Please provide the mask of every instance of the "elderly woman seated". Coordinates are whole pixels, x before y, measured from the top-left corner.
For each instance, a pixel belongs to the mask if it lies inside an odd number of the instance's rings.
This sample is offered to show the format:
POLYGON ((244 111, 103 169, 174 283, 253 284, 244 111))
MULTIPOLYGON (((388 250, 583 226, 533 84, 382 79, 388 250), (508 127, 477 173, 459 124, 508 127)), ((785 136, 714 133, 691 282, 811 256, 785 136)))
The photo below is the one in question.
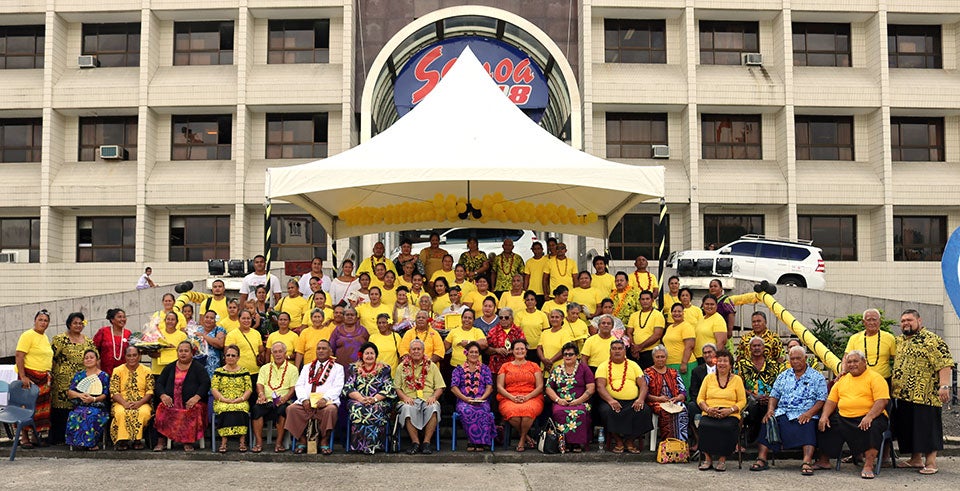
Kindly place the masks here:
POLYGON ((582 452, 586 446, 592 433, 591 415, 592 407, 590 401, 595 391, 595 376, 586 363, 577 359, 578 349, 576 342, 568 342, 561 349, 563 362, 551 371, 545 390, 548 398, 554 403, 551 416, 563 438, 564 445, 575 453, 582 452))
MULTIPOLYGON (((250 412, 249 399, 254 390, 249 372, 238 364, 240 356, 240 349, 235 345, 228 345, 224 350, 225 366, 216 369, 211 380, 211 392, 214 400, 213 407, 218 434, 221 438, 219 453, 226 454, 229 436, 238 436, 240 453, 248 451, 246 443, 250 412)), ((254 453, 260 453, 262 448, 258 445, 253 448, 254 453)))
POLYGON ((768 452, 771 447, 776 451, 780 448, 788 449, 802 447, 803 453, 802 475, 808 476, 814 473, 813 458, 817 440, 816 423, 827 396, 826 382, 822 374, 808 366, 806 360, 806 353, 803 347, 795 346, 789 350, 789 367, 776 378, 769 396, 768 407, 762 421, 764 425, 776 425, 782 442, 773 444, 767 441, 767 431, 761 431, 758 440, 758 458, 750 470, 759 471, 768 469, 767 458, 768 452))
POLYGON ((439 399, 446 385, 442 378, 438 365, 425 356, 423 341, 415 337, 409 344, 409 352, 404 356, 394 374, 393 384, 401 403, 397 409, 399 420, 405 427, 412 441, 411 447, 407 450, 407 454, 431 454, 430 440, 440 419, 440 408, 439 399), (421 429, 424 435, 422 441, 420 434, 421 429))
POLYGON ((543 390, 544 386, 543 373, 538 364, 526 360, 527 344, 526 339, 519 339, 513 342, 512 349, 513 359, 500 367, 497 379, 497 385, 499 408, 500 413, 506 422, 510 424, 519 435, 519 442, 516 451, 521 453, 527 448, 535 448, 535 442, 527 435, 534 421, 541 413, 543 409, 543 390))
POLYGON ((379 351, 375 343, 367 342, 360 348, 361 358, 347 367, 343 395, 347 398, 346 405, 348 416, 350 420, 350 446, 347 450, 359 453, 374 454, 383 444, 382 433, 388 425, 388 418, 395 396, 390 366, 378 361, 379 351))
POLYGON ((732 372, 733 358, 731 353, 724 348, 716 353, 716 372, 706 376, 700 389, 697 401, 702 413, 699 429, 699 448, 705 458, 698 469, 704 471, 714 468, 718 473, 726 470, 726 458, 735 451, 739 434, 741 413, 746 403, 746 394, 742 379, 732 372), (713 462, 714 458, 718 459, 715 468, 713 462))
POLYGON ((845 374, 836 380, 828 395, 820 416, 819 429, 824 432, 821 442, 821 450, 829 457, 839 457, 843 442, 846 442, 854 454, 864 453, 864 463, 860 476, 865 479, 875 478, 874 468, 884 433, 889 424, 885 409, 889 399, 889 389, 883 377, 876 372, 867 368, 867 363, 863 351, 853 350, 846 355, 843 362, 845 374))
POLYGON ((110 392, 113 402, 112 411, 111 438, 116 444, 116 450, 123 451, 132 448, 136 450, 143 449, 143 431, 152 415, 152 408, 150 402, 154 392, 154 379, 149 369, 140 364, 141 352, 136 346, 128 346, 125 352, 125 363, 114 368, 110 381, 110 392))
POLYGON ((344 383, 344 368, 331 356, 332 350, 329 341, 321 340, 316 344, 316 359, 303 367, 295 387, 296 401, 287 408, 285 427, 297 441, 295 453, 303 455, 306 451, 308 438, 314 439, 320 437, 320 454, 329 455, 333 452, 330 436, 336 424, 341 393, 344 383), (307 426, 312 426, 309 432, 307 426), (316 428, 316 435, 312 429, 316 428))
POLYGON ((456 413, 468 437, 467 452, 485 451, 492 446, 496 432, 494 424, 494 416, 491 410, 489 399, 493 391, 493 381, 492 374, 488 366, 484 365, 481 358, 481 345, 476 341, 470 341, 466 346, 466 360, 452 371, 450 390, 457 399, 456 406, 456 413))
POLYGON ((646 401, 658 418, 658 436, 661 441, 667 438, 673 438, 686 441, 688 436, 688 416, 686 408, 683 404, 686 398, 686 388, 679 373, 675 369, 668 367, 666 362, 668 357, 666 346, 659 345, 654 347, 652 351, 653 365, 644 370, 645 379, 648 389, 646 401))
POLYGON ((626 358, 626 345, 618 339, 610 344, 610 357, 606 364, 602 364, 598 369, 596 375, 597 392, 602 401, 599 406, 599 413, 606 429, 606 433, 611 436, 614 443, 613 453, 623 453, 625 448, 630 453, 641 453, 634 441, 652 429, 651 410, 644 404, 648 391, 643 372, 637 363, 626 358))
POLYGON ((154 453, 165 450, 166 438, 183 443, 184 452, 194 451, 193 443, 203 438, 204 424, 207 415, 206 402, 210 387, 210 379, 203 364, 193 361, 193 349, 190 341, 181 341, 176 348, 176 361, 165 366, 156 381, 156 390, 159 399, 155 420, 155 426, 159 435, 157 444, 154 448, 154 453))
POLYGON ((106 408, 106 402, 109 398, 109 378, 106 372, 99 370, 99 352, 93 348, 83 351, 83 369, 74 375, 65 395, 76 405, 68 414, 66 426, 66 444, 72 447, 93 451, 99 450, 99 444, 104 430, 109 420, 109 412, 106 408))

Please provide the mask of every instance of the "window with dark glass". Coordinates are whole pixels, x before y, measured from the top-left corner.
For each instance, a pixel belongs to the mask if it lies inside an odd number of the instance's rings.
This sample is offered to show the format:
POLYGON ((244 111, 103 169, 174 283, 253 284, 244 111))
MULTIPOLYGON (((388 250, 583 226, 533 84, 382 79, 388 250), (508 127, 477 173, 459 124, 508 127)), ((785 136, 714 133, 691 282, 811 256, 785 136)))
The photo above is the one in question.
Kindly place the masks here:
POLYGON ((40 255, 40 218, 17 218, 0 218, 0 252, 8 253, 15 251, 19 254, 27 254, 27 259, 18 256, 18 262, 38 263, 40 255))
POLYGON ((287 113, 283 114, 267 114, 266 158, 273 159, 308 158, 327 158, 328 144, 328 117, 327 113, 313 114, 304 114, 287 113))
POLYGON ((762 159, 761 115, 729 115, 703 114, 701 127, 702 133, 702 159, 750 159, 755 160, 762 159))
POLYGON ((19 162, 40 162, 42 155, 42 120, 38 118, 28 119, 0 119, 0 162, 6 163, 19 162))
POLYGON ((281 261, 303 261, 310 260, 314 257, 320 257, 326 259, 327 241, 327 233, 320 223, 310 215, 275 215, 270 218, 273 232, 271 239, 272 258, 281 261))
POLYGON ((741 65, 741 55, 747 53, 759 53, 759 22, 706 21, 702 20, 699 22, 700 44, 700 63, 706 65, 741 65))
POLYGON ((704 216, 704 249, 718 249, 728 243, 741 238, 744 234, 764 234, 764 215, 739 215, 709 214, 704 216))
POLYGON ((890 68, 908 68, 937 69, 942 68, 942 60, 943 56, 941 43, 942 29, 940 25, 888 25, 888 59, 890 68))
POLYGON ((34 69, 43 68, 44 58, 44 25, 35 25, 33 26, 0 26, 0 69, 34 69))
MULTIPOLYGON (((608 243, 611 259, 618 260, 633 260, 638 256, 642 255, 651 260, 659 257, 658 252, 659 244, 657 234, 657 229, 659 221, 659 214, 628 213, 617 223, 609 237, 608 243)), ((665 245, 667 255, 669 253, 669 235, 665 245)), ((667 224, 669 224, 669 216, 666 216, 667 224)))
POLYGON ((80 130, 79 161, 93 161, 100 157, 98 148, 102 145, 119 145, 123 150, 123 160, 137 160, 137 116, 121 116, 119 117, 85 117, 79 119, 80 130))
POLYGON ((196 116, 173 116, 172 121, 172 143, 171 160, 231 160, 232 128, 232 119, 230 115, 198 115, 196 116))
POLYGON ((234 21, 217 21, 213 22, 175 22, 174 65, 232 65, 234 54, 234 21))
POLYGON ((851 66, 850 25, 838 23, 793 23, 793 61, 795 66, 810 66, 847 67, 851 66))
POLYGON ((798 238, 812 241, 812 245, 822 249, 822 256, 824 260, 847 261, 857 261, 856 226, 856 216, 810 215, 798 215, 798 238))
POLYGON ((604 39, 605 63, 655 63, 662 64, 666 63, 665 30, 665 20, 609 19, 604 19, 604 39))
POLYGON ((850 161, 854 160, 853 126, 853 116, 801 116, 797 115, 795 119, 796 141, 796 160, 841 160, 850 161))
POLYGON ((271 20, 269 23, 268 64, 325 63, 329 63, 329 36, 330 22, 327 18, 318 20, 271 20))
POLYGON ((947 218, 943 216, 894 216, 894 261, 941 261, 947 240, 947 218))
POLYGON ((652 158, 652 145, 667 145, 667 114, 635 113, 606 113, 606 158, 652 158))
POLYGON ((140 35, 141 27, 139 23, 113 23, 111 24, 84 24, 82 29, 83 33, 82 55, 95 55, 100 67, 135 67, 140 65, 140 35))
POLYGON ((170 216, 170 240, 169 261, 203 261, 211 259, 229 259, 230 253, 230 216, 170 216))
POLYGON ((136 228, 136 217, 77 217, 77 262, 131 262, 135 260, 136 228))
POLYGON ((927 118, 900 117, 891 119, 891 133, 892 161, 945 161, 944 146, 944 118, 927 118))

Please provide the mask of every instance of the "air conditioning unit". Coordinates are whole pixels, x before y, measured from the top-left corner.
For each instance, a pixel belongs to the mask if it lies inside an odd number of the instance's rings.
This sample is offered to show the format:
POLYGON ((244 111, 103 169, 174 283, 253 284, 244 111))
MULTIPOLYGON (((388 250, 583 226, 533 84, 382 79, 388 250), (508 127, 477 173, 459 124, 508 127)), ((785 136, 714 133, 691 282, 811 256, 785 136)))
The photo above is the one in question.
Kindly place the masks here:
POLYGON ((22 250, 4 250, 0 251, 0 263, 29 263, 29 250, 24 249, 22 250))
POLYGON ((94 68, 99 66, 99 63, 95 55, 80 55, 78 58, 78 66, 81 68, 94 68))
POLYGON ((746 66, 762 66, 762 54, 758 53, 743 53, 742 56, 742 64, 746 66))
POLYGON ((670 150, 669 146, 665 145, 652 145, 653 158, 658 159, 670 159, 670 150))
POLYGON ((99 150, 100 158, 106 160, 122 160, 124 157, 124 150, 121 146, 117 145, 100 145, 99 150))

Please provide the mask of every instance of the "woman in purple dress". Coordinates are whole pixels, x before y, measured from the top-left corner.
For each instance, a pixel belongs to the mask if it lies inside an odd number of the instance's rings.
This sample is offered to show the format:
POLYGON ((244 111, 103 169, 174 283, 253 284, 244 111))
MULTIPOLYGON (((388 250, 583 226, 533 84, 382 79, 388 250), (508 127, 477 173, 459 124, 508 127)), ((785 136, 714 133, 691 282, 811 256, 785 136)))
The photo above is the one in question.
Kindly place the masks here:
POLYGON ((578 357, 579 351, 575 342, 568 342, 561 348, 562 362, 551 371, 546 386, 547 397, 554 403, 551 416, 563 438, 562 445, 576 453, 582 452, 588 442, 591 430, 591 406, 589 402, 595 390, 595 379, 593 373, 585 363, 580 363, 578 357))
POLYGON ((468 437, 467 452, 479 452, 489 450, 492 444, 496 431, 494 423, 494 417, 490 407, 489 398, 493 391, 493 384, 492 373, 488 367, 482 363, 480 345, 474 340, 466 346, 466 353, 467 359, 465 363, 455 368, 451 377, 451 391, 457 398, 456 413, 468 437))
POLYGON ((351 363, 358 361, 360 348, 368 341, 369 337, 368 331, 360 325, 358 316, 356 310, 352 307, 348 307, 343 311, 344 322, 335 328, 333 332, 330 334, 329 341, 337 363, 341 364, 345 370, 351 363))

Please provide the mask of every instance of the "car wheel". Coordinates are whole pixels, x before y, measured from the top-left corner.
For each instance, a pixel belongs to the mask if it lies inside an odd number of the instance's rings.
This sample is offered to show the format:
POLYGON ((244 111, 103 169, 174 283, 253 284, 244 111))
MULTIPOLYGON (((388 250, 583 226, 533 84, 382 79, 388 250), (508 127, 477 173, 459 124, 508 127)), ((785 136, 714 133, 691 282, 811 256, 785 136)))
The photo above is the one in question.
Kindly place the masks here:
POLYGON ((806 284, 802 277, 800 277, 789 275, 790 276, 785 276, 779 279, 777 283, 786 286, 804 288, 806 287, 806 284))

